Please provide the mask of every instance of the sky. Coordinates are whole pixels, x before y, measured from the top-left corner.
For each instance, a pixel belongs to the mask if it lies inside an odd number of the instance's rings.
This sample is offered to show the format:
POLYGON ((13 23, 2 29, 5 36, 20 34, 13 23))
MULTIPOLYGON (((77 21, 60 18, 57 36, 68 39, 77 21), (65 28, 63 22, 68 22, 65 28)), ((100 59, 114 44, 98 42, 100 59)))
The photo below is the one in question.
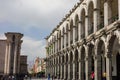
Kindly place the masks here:
POLYGON ((24 34, 24 37, 22 38, 23 42, 21 48, 22 46, 21 53, 21 54, 26 55, 28 55, 28 64, 31 63, 33 63, 35 58, 39 56, 41 58, 45 58, 46 54, 45 53, 45 45, 46 47, 45 39, 43 39, 51 33, 51 32, 59 23, 64 17, 65 15, 69 13, 69 12, 78 1, 79 3, 79 0, 0 0, 0 39, 5 39, 4 33, 9 32, 18 32, 24 34))

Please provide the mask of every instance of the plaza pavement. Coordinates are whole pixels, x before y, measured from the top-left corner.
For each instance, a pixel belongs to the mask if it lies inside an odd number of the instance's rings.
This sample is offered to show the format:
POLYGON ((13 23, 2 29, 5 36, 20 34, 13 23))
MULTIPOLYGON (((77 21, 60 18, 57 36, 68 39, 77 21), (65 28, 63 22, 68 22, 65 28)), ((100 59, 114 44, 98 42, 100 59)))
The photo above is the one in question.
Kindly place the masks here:
MULTIPOLYGON (((49 80, 47 78, 41 78, 37 79, 33 78, 31 79, 23 79, 26 80, 49 80)), ((54 80, 59 80, 57 79, 53 79, 54 80)), ((52 80, 52 77, 51 79, 50 80, 52 80)))

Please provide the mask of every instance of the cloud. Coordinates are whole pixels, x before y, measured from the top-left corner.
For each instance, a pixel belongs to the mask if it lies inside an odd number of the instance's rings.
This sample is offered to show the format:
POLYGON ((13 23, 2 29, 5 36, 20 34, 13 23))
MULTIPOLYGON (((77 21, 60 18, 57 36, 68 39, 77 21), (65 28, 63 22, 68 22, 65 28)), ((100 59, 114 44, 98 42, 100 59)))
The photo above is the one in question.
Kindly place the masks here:
POLYGON ((25 55, 28 55, 28 62, 33 61, 36 57, 40 56, 38 57, 44 58, 46 56, 45 49, 45 41, 43 40, 36 40, 30 37, 25 37, 24 36, 22 45, 22 49, 21 53, 25 55))
POLYGON ((73 0, 0 0, 0 22, 7 22, 16 27, 22 26, 21 27, 21 28, 25 28, 25 29, 30 27, 45 28, 49 28, 47 27, 51 28, 55 27, 55 24, 56 26, 58 22, 62 19, 64 15, 62 14, 66 14, 73 4, 77 2, 73 0))

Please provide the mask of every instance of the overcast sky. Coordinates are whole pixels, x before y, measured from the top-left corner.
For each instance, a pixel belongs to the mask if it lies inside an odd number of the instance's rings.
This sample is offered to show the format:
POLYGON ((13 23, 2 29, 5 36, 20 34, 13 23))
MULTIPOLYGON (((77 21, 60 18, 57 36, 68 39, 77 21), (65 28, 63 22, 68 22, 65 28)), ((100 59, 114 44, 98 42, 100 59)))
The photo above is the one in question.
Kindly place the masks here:
POLYGON ((28 56, 28 62, 33 62, 35 58, 35 57, 39 56, 40 57, 45 57, 45 42, 44 38, 51 32, 53 28, 55 28, 62 19, 69 11, 79 0, 0 0, 0 37, 1 39, 5 38, 4 35, 4 33, 9 32, 19 32, 23 34, 24 34, 22 46, 21 54, 29 55, 28 56))

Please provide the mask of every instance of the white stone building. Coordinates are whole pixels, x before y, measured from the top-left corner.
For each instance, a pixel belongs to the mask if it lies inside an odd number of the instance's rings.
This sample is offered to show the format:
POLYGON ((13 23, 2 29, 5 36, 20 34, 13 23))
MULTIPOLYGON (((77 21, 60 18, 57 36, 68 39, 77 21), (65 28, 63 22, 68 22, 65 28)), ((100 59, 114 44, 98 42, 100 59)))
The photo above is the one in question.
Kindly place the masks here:
POLYGON ((53 75, 60 79, 61 80, 91 80, 91 74, 93 71, 95 75, 94 80, 102 80, 104 73, 106 80, 120 80, 120 0, 82 0, 76 4, 72 10, 70 10, 70 13, 66 15, 56 28, 51 32, 49 36, 46 37, 46 43, 47 41, 46 50, 46 55, 47 53, 46 62, 46 75, 48 74, 53 75))

